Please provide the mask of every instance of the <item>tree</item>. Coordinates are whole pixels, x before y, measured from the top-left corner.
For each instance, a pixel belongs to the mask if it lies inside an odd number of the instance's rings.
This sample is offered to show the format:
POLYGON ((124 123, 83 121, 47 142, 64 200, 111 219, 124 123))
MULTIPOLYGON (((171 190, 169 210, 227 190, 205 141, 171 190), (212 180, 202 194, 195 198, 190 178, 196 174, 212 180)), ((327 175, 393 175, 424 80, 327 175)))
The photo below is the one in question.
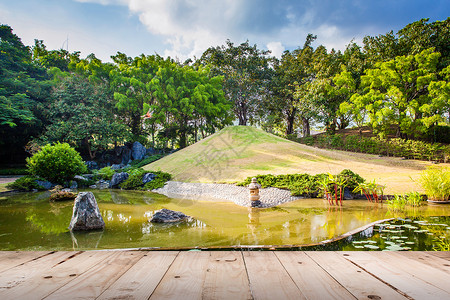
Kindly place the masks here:
POLYGON ((133 59, 129 58, 124 54, 119 52, 117 55, 112 57, 117 67, 110 72, 111 80, 111 86, 114 91, 114 97, 118 111, 122 114, 125 121, 131 128, 132 133, 137 137, 143 134, 143 130, 141 117, 144 113, 144 102, 148 105, 153 104, 154 99, 152 96, 152 86, 151 82, 154 78, 164 58, 157 55, 148 56, 142 55, 133 59))
POLYGON ((152 91, 152 96, 155 100, 151 107, 153 114, 149 122, 155 122, 161 124, 165 131, 167 137, 172 137, 177 136, 180 149, 186 147, 188 143, 188 135, 192 134, 197 140, 197 130, 214 132, 216 128, 220 128, 231 123, 229 115, 230 104, 225 100, 222 88, 222 77, 208 77, 209 70, 201 67, 197 70, 189 66, 181 66, 167 58, 159 68, 150 84, 152 91))
POLYGON ((56 142, 66 142, 81 150, 85 150, 89 155, 92 160, 97 151, 107 149, 112 145, 124 142, 128 136, 128 132, 125 125, 118 121, 114 114, 114 108, 112 100, 112 95, 105 84, 94 84, 87 79, 78 75, 74 75, 67 78, 56 86, 52 94, 53 101, 50 105, 48 111, 51 122, 40 137, 33 141, 39 144, 44 144, 56 142))
POLYGON ((6 25, 0 25, 0 134, 2 138, 0 142, 0 155, 3 161, 8 161, 13 162, 16 155, 19 160, 24 158, 25 154, 24 147, 30 137, 39 133, 45 120, 41 113, 43 106, 50 91, 50 84, 47 80, 49 79, 46 70, 42 67, 33 63, 31 53, 29 47, 24 46, 19 37, 13 33, 12 28, 6 25))
POLYGON ((211 47, 204 52, 201 58, 202 63, 210 66, 213 76, 224 76, 223 88, 225 93, 225 97, 233 104, 233 110, 239 121, 239 125, 245 125, 255 117, 259 103, 265 94, 269 77, 269 59, 267 56, 270 52, 257 49, 256 45, 250 46, 248 41, 235 47, 231 41, 227 40, 226 46, 211 47))
POLYGON ((440 53, 436 52, 432 48, 423 51, 415 55, 399 56, 392 60, 384 62, 378 63, 374 69, 368 69, 362 79, 362 84, 365 89, 365 93, 361 95, 354 95, 351 100, 354 111, 364 106, 369 115, 369 123, 374 130, 381 135, 385 135, 390 132, 392 127, 396 128, 397 135, 405 138, 412 135, 425 131, 427 125, 423 118, 434 114, 430 109, 431 98, 428 92, 428 88, 432 81, 436 80, 437 72, 437 67, 440 53))

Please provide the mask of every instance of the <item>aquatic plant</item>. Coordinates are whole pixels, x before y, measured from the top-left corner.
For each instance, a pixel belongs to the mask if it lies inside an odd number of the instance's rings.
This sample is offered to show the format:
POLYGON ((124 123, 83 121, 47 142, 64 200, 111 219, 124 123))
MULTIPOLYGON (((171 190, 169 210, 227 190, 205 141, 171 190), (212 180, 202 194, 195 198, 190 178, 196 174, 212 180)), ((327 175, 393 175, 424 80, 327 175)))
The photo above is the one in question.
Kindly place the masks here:
POLYGON ((372 182, 368 182, 358 183, 357 187, 352 192, 359 193, 357 192, 362 193, 365 195, 369 202, 382 202, 383 198, 383 191, 384 193, 385 186, 376 183, 375 178, 372 182))
POLYGON ((395 211, 399 211, 404 210, 406 206, 417 207, 423 205, 425 200, 423 196, 418 192, 411 192, 403 195, 395 194, 393 199, 388 199, 387 201, 389 208, 395 211))
POLYGON ((444 167, 430 166, 425 170, 421 173, 420 182, 428 197, 428 199, 436 201, 445 201, 449 200, 450 196, 450 168, 444 167))

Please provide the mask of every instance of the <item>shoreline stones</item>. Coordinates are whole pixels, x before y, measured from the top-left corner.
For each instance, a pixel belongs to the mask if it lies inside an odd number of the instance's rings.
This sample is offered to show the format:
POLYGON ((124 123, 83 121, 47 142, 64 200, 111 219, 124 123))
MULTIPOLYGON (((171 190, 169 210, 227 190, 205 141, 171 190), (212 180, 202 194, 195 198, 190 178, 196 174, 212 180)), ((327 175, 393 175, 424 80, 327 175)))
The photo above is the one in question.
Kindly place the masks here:
POLYGON ((192 219, 191 217, 184 214, 184 213, 163 208, 163 209, 160 210, 156 212, 150 220, 150 222, 155 223, 173 223, 177 222, 188 221, 192 219))
POLYGON ((105 225, 96 201, 95 197, 92 192, 80 192, 76 198, 74 202, 72 218, 69 227, 70 231, 83 231, 89 230, 104 229, 105 225))
POLYGON ((129 175, 129 174, 125 172, 121 172, 119 173, 115 173, 112 178, 109 185, 109 188, 112 188, 117 186, 121 183, 127 179, 128 179, 129 175))

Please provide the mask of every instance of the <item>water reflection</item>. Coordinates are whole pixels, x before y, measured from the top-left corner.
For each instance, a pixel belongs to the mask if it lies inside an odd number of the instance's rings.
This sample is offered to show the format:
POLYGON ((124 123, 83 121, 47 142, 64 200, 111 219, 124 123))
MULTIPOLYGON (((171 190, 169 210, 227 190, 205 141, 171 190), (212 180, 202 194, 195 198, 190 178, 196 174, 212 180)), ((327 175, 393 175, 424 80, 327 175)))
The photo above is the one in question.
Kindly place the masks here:
POLYGON ((69 233, 67 228, 70 222, 73 202, 63 202, 49 203, 45 193, 24 193, 0 198, 0 250, 54 250, 127 248, 150 247, 202 247, 242 245, 295 245, 317 243, 334 237, 377 220, 393 217, 403 217, 407 215, 440 216, 450 215, 450 206, 426 206, 399 212, 389 211, 385 205, 359 200, 345 201, 344 206, 328 206, 326 202, 318 199, 304 199, 267 209, 241 207, 231 203, 171 199, 164 196, 147 192, 111 190, 96 190, 94 193, 107 228, 103 231, 88 233, 69 233), (168 224, 153 224, 148 221, 155 211, 163 208, 180 211, 194 218, 191 222, 168 224))

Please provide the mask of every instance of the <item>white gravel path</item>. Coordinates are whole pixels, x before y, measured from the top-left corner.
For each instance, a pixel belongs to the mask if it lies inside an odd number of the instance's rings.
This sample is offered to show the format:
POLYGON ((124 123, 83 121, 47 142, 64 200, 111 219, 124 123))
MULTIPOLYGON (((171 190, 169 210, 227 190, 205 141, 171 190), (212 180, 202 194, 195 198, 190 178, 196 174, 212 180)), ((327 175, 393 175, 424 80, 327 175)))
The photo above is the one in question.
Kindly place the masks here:
MULTIPOLYGON (((249 199, 249 188, 228 184, 195 183, 188 183, 172 181, 168 181, 164 187, 152 191, 158 193, 168 196, 171 198, 178 198, 208 201, 229 201, 241 206, 250 207, 252 202, 249 199)), ((276 188, 265 188, 260 190, 260 195, 261 207, 272 207, 284 203, 300 199, 300 197, 291 196, 290 191, 276 188)))

